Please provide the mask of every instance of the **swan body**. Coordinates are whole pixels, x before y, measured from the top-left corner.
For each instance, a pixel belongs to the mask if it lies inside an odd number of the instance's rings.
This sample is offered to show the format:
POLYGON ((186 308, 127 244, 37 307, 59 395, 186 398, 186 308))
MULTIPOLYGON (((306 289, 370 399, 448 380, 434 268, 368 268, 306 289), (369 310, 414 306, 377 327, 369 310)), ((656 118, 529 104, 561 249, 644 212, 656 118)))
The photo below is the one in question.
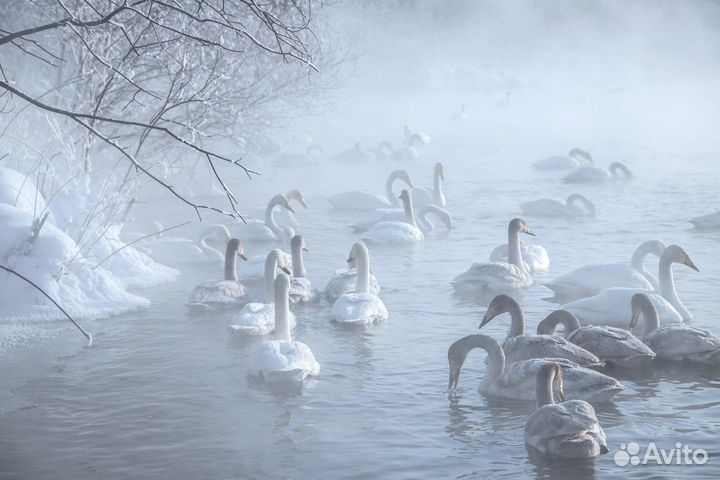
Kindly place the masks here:
POLYGON ((331 320, 339 323, 355 325, 364 324, 370 324, 387 320, 389 318, 389 314, 382 300, 370 291, 369 253, 366 245, 362 242, 356 242, 351 250, 348 262, 355 261, 358 273, 356 279, 355 293, 346 293, 337 298, 333 304, 331 314, 331 320))
POLYGON ((400 160, 398 161, 414 160, 420 157, 420 153, 418 149, 412 146, 400 146, 399 148, 395 149, 389 141, 382 141, 375 151, 375 157, 379 160, 400 160))
POLYGON ((433 179, 433 187, 431 188, 417 187, 412 190, 412 197, 414 205, 418 207, 422 207, 431 204, 441 207, 446 207, 447 203, 442 188, 442 182, 444 179, 444 168, 442 163, 439 162, 435 164, 433 179))
POLYGON ((430 136, 424 133, 420 132, 412 132, 406 124, 404 130, 404 139, 403 141, 404 145, 411 147, 421 147, 429 145, 431 142, 430 136))
MULTIPOLYGON (((279 250, 276 249, 269 252, 266 258, 265 269, 265 303, 255 302, 247 303, 234 317, 230 324, 230 328, 243 335, 267 335, 275 330, 275 320, 276 316, 275 305, 272 303, 274 299, 274 283, 276 276, 276 269, 279 268, 288 274, 287 265, 284 263, 279 250)), ((287 320, 290 328, 294 328, 295 324, 295 318, 290 311, 287 320)))
POLYGON ((411 188, 413 187, 408 174, 405 170, 396 170, 390 174, 386 182, 386 194, 384 195, 370 191, 362 190, 346 192, 332 196, 329 201, 334 208, 340 210, 376 210, 382 208, 400 208, 400 203, 398 198, 393 192, 393 186, 396 180, 401 180, 411 188))
POLYGON ((211 246, 208 242, 212 241, 224 244, 230 240, 230 233, 224 225, 212 225, 203 229, 196 241, 180 237, 160 237, 149 242, 144 250, 153 260, 165 264, 193 264, 211 262, 224 262, 225 258, 222 252, 211 246))
POLYGON ((281 227, 276 223, 273 212, 278 207, 286 209, 291 213, 295 213, 285 195, 275 195, 269 202, 265 211, 265 220, 261 221, 257 219, 249 219, 245 222, 239 221, 232 223, 229 227, 234 236, 241 239, 246 242, 270 242, 278 240, 282 234, 281 227))
MULTIPOLYGON (((358 273, 356 268, 343 269, 336 270, 325 288, 325 295, 332 304, 341 296, 347 293, 353 293, 355 288, 358 273)), ((380 292, 380 286, 374 274, 370 271, 369 276, 369 292, 377 296, 380 292)))
POLYGON ((698 229, 713 229, 720 228, 720 211, 717 212, 696 217, 689 221, 698 229))
POLYGON ((557 310, 540 322, 537 328, 538 335, 553 335, 558 324, 564 325, 567 340, 592 353, 609 366, 627 368, 645 366, 655 358, 653 351, 640 340, 627 330, 613 327, 593 325, 582 327, 576 317, 566 310, 557 310))
POLYGON ((524 214, 533 216, 554 217, 595 217, 596 211, 594 204, 587 198, 579 194, 571 194, 565 202, 558 200, 545 198, 521 203, 520 207, 524 214), (577 206, 578 202, 582 206, 577 206))
MULTIPOLYGON (((361 233, 365 232, 377 224, 383 222, 402 222, 407 218, 404 209, 380 209, 375 213, 349 226, 355 233, 361 233)), ((449 211, 434 204, 429 204, 419 209, 416 215, 416 224, 424 234, 435 230, 435 225, 430 221, 429 217, 431 214, 436 215, 450 230, 453 227, 452 216, 449 211)))
POLYGON ((566 155, 555 155, 543 158, 532 165, 537 169, 544 170, 556 170, 571 169, 579 167, 588 163, 592 165, 593 161, 590 153, 584 150, 574 148, 566 155))
POLYGON ((695 363, 720 364, 720 338, 706 330, 699 329, 685 324, 661 325, 660 319, 652 301, 647 295, 641 293, 633 296, 631 301, 632 315, 630 324, 631 328, 635 327, 641 314, 644 322, 644 333, 642 338, 646 345, 654 351, 658 359, 674 361, 687 361, 695 363))
POLYGON ((536 399, 538 407, 528 419, 525 426, 524 439, 528 449, 545 457, 582 459, 593 458, 608 452, 606 436, 598 421, 594 408, 587 401, 577 400, 565 400, 564 385, 569 382, 565 372, 560 364, 546 363, 536 372, 536 399), (556 399, 562 403, 555 403, 556 399))
MULTIPOLYGON (((539 245, 531 245, 521 242, 521 254, 525 269, 531 273, 548 271, 550 266, 549 256, 545 248, 539 245)), ((508 244, 504 244, 495 248, 491 253, 489 257, 490 262, 507 262, 508 256, 508 244)))
POLYGON ((502 346, 507 362, 511 364, 519 361, 537 358, 564 358, 585 367, 592 367, 603 366, 597 356, 561 337, 549 335, 525 335, 525 317, 518 303, 512 297, 502 294, 497 296, 492 300, 482 321, 479 328, 484 326, 497 316, 508 312, 511 317, 511 327, 508 335, 502 346))
POLYGON ((290 331, 289 312, 289 300, 288 295, 290 288, 289 278, 285 274, 281 274, 275 279, 274 288, 276 309, 274 322, 278 339, 264 342, 259 346, 250 362, 248 369, 250 374, 261 378, 267 382, 284 381, 300 382, 309 376, 315 376, 319 374, 320 366, 309 347, 304 343, 292 340, 290 331))
POLYGON ((244 286, 237 281, 236 268, 237 257, 246 259, 242 246, 238 239, 231 239, 228 243, 226 251, 225 262, 225 278, 220 281, 212 281, 204 283, 196 287, 192 292, 188 301, 188 307, 192 309, 208 310, 218 308, 225 308, 244 305, 251 300, 244 286))
POLYGON ((619 162, 613 162, 606 168, 594 165, 590 166, 583 166, 578 168, 563 178, 564 183, 599 183, 622 179, 631 179, 633 176, 630 170, 623 164, 619 162), (622 175, 617 173, 622 171, 622 175))
POLYGON ((345 163, 367 163, 375 160, 376 156, 371 152, 364 150, 357 142, 354 147, 336 154, 331 157, 334 162, 345 163))
POLYGON ((273 162, 274 166, 291 167, 298 167, 316 165, 320 163, 320 159, 326 154, 320 145, 315 143, 309 146, 305 152, 285 152, 278 155, 273 162))
POLYGON ((481 393, 495 397, 531 401, 535 399, 534 387, 537 371, 549 363, 558 363, 565 373, 567 393, 569 398, 582 399, 590 401, 608 401, 625 388, 617 380, 594 370, 586 368, 566 359, 535 358, 514 363, 507 363, 502 347, 488 335, 476 334, 467 336, 453 343, 447 352, 450 370, 449 385, 450 390, 457 385, 461 369, 469 352, 475 348, 483 348, 487 353, 487 368, 479 388, 481 393))
POLYGON ((544 285, 554 291, 556 295, 567 298, 582 298, 595 295, 605 288, 615 287, 630 288, 645 290, 655 290, 658 285, 657 280, 644 269, 643 262, 647 255, 651 254, 660 257, 665 249, 665 244, 660 240, 650 240, 641 244, 634 252, 629 264, 625 262, 587 265, 557 277, 544 285))
POLYGON ((524 220, 517 218, 511 221, 508 228, 509 262, 474 263, 467 271, 455 277, 452 283, 456 290, 467 293, 475 293, 491 291, 510 291, 527 288, 533 284, 533 280, 522 261, 520 248, 519 233, 522 232, 530 235, 534 235, 524 220))
POLYGON ((400 197, 403 203, 405 217, 405 221, 393 222, 387 221, 378 223, 371 227, 364 235, 363 240, 368 243, 377 244, 397 244, 418 242, 424 240, 424 235, 418 227, 416 223, 412 201, 412 197, 408 190, 403 190, 400 197))

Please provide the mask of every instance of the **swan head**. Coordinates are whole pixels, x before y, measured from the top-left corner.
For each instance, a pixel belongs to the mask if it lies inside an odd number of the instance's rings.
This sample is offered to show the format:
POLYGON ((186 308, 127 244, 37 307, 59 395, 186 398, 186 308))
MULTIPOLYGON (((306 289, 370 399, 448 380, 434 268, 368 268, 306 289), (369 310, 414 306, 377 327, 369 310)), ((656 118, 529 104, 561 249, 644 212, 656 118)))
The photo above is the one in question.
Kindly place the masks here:
POLYGON ((594 163, 593 160, 592 156, 588 151, 578 148, 574 148, 569 151, 568 156, 575 158, 585 159, 584 160, 591 164, 594 163))
POLYGON ((402 169, 401 170, 397 170, 392 173, 391 173, 390 177, 394 179, 398 179, 401 180, 407 184, 410 188, 414 187, 410 179, 410 177, 407 171, 402 169))
POLYGON ((276 294, 283 297, 288 295, 290 290, 290 280, 288 275, 284 273, 279 273, 276 277, 274 283, 274 289, 276 294))
POLYGON ((268 258, 275 262, 277 268, 284 273, 289 275, 291 274, 290 267, 290 261, 287 255, 279 249, 272 249, 268 254, 268 258))
POLYGON ((298 235, 293 236, 290 242, 291 250, 294 251, 300 251, 309 252, 309 251, 306 247, 303 236, 298 234, 298 235))
POLYGON ((233 251, 236 255, 236 256, 246 261, 248 260, 247 256, 246 256, 242 242, 238 238, 233 238, 228 241, 227 250, 228 254, 232 255, 233 251))
POLYGON ((510 311, 519 307, 516 301, 511 297, 505 294, 500 294, 493 298, 483 318, 479 328, 481 328, 488 323, 494 318, 504 313, 510 312, 510 311))
POLYGON ((566 335, 575 330, 580 328, 580 324, 576 316, 567 310, 556 310, 551 313, 537 325, 537 335, 554 335, 557 325, 563 324, 566 335))
POLYGON ((288 191, 286 195, 284 196, 289 200, 287 201, 294 200, 298 202, 306 209, 308 208, 303 194, 297 189, 291 189, 293 190, 288 191))
POLYGON ((678 245, 672 244, 667 247, 662 253, 661 260, 663 260, 674 263, 680 263, 687 266, 692 269, 699 272, 699 270, 693 262, 689 255, 684 248, 678 245))
POLYGON ((444 168, 442 163, 438 162, 437 162, 435 166, 435 174, 441 178, 439 179, 445 180, 444 175, 444 168))
POLYGON ((366 244, 362 241, 357 241, 359 242, 354 243, 351 249, 347 262, 351 266, 357 263, 358 258, 368 258, 369 254, 366 244))
POLYGON ((632 296, 631 303, 631 310, 632 314, 629 326, 631 329, 635 328, 641 315, 647 311, 648 313, 656 309, 649 297, 646 294, 638 293, 632 296))
POLYGON ((509 231, 514 232, 524 233, 531 236, 535 236, 534 232, 530 228, 524 219, 519 218, 515 218, 510 221, 509 226, 509 231))
POLYGON ((272 205, 278 205, 288 210, 292 213, 296 213, 295 212, 291 206, 288 199, 285 195, 279 194, 274 197, 273 198, 270 203, 272 205))
POLYGON ((410 193, 407 189, 403 189, 401 192, 401 193, 398 198, 404 202, 411 202, 411 197, 410 193))

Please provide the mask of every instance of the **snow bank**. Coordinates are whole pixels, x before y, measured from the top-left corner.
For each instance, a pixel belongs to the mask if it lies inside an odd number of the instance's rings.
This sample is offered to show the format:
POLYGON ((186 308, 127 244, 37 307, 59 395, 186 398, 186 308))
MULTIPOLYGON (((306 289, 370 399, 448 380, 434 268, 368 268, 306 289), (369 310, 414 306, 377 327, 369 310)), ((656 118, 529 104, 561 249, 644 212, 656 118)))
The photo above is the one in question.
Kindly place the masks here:
POLYGON ((37 212, 38 214, 45 208, 46 204, 45 200, 42 195, 37 189, 31 178, 21 173, 9 168, 0 166, 0 203, 13 206, 27 213, 37 212))

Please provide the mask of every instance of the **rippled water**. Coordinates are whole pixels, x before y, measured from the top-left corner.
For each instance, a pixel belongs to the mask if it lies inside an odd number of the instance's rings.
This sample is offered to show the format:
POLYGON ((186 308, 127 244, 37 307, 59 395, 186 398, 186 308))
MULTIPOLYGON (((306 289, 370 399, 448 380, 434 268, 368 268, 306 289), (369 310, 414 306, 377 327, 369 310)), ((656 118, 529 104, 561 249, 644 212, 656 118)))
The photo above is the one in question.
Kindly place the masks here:
MULTIPOLYGON (((454 297, 449 280, 475 261, 484 261, 493 247, 505 241, 507 220, 518 215, 518 202, 547 196, 563 198, 576 190, 595 200, 599 216, 591 222, 526 218, 551 256, 551 271, 537 282, 589 262, 628 260, 637 243, 653 237, 684 245, 702 272, 675 267, 679 295, 695 315, 697 325, 719 332, 716 309, 720 267, 717 234, 690 231, 687 218, 715 210, 719 169, 714 156, 670 154, 627 146, 604 145, 593 149, 600 164, 625 159, 638 176, 629 184, 573 187, 559 183, 560 174, 532 171, 529 163, 552 151, 545 146, 524 147, 485 139, 482 143, 469 134, 462 138, 438 139, 411 172, 417 183, 431 185, 432 164, 440 159, 446 166, 446 192, 457 228, 431 235, 423 244, 406 248, 371 248, 371 265, 383 287, 381 294, 392 316, 388 323, 365 330, 348 330, 329 323, 327 303, 295 310, 299 320, 294 336, 311 347, 321 365, 321 375, 296 391, 271 389, 247 379, 244 366, 256 342, 235 337, 228 328, 230 314, 191 318, 182 305, 197 282, 220 274, 207 267, 186 271, 178 282, 142 292, 154 301, 150 310, 92 323, 96 345, 83 349, 75 332, 64 328, 59 339, 4 352, 0 424, 0 478, 413 478, 558 477, 643 478, 648 475, 719 477, 720 370, 681 367, 649 370, 621 379, 627 389, 611 403, 596 406, 612 452, 590 464, 531 462, 523 444, 523 426, 534 405, 487 399, 476 391, 484 371, 483 354, 478 350, 469 357, 456 394, 447 393, 447 348, 455 339, 476 331, 485 308, 454 297), (612 455, 627 441, 669 449, 679 442, 710 452, 707 466, 615 466, 612 455)), ((368 170, 358 167, 269 174, 243 192, 244 200, 259 207, 272 191, 298 186, 306 190, 311 209, 299 213, 309 250, 305 263, 315 287, 323 287, 333 269, 342 267, 354 237, 344 226, 357 216, 330 212, 322 198, 357 182, 382 189, 390 164, 368 170)), ((522 302, 531 328, 553 308, 546 289, 535 285, 522 302)), ((496 320, 487 330, 499 340, 504 337, 507 322, 496 320)))

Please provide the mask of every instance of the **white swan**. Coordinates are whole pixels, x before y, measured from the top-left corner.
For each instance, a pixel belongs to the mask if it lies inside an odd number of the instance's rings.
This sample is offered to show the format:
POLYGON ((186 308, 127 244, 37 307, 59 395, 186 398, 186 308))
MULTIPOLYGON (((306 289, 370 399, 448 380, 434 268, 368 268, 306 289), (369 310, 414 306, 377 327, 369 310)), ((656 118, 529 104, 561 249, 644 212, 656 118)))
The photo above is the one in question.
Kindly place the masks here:
POLYGON ((236 221, 228 226, 234 237, 240 238, 246 242, 268 242, 275 241, 281 238, 282 231, 280 226, 276 223, 273 213, 276 207, 280 207, 289 210, 292 214, 294 212, 287 198, 283 194, 278 194, 271 198, 265 210, 265 220, 249 219, 245 221, 236 221))
POLYGON ((533 216, 556 217, 594 217, 596 214, 596 209, 593 203, 585 196, 576 193, 570 195, 565 202, 555 199, 545 198, 521 203, 520 207, 524 214, 533 216), (578 202, 581 206, 576 205, 578 202))
POLYGON ((255 352, 249 364, 248 371, 251 375, 262 378, 265 382, 288 381, 299 382, 310 376, 315 376, 319 374, 320 366, 309 347, 304 343, 292 340, 291 333, 289 302, 288 294, 290 289, 290 282, 287 276, 281 272, 274 281, 274 294, 275 306, 274 319, 276 340, 263 342, 255 352))
POLYGON ((625 388, 615 379, 596 371, 580 366, 573 362, 565 359, 531 359, 510 364, 506 361, 504 351, 493 338, 480 334, 474 334, 462 338, 451 345, 448 351, 449 373, 449 389, 455 388, 459 380, 460 372, 469 352, 476 348, 483 348, 487 354, 487 367, 479 388, 481 393, 496 397, 530 401, 535 399, 534 387, 537 371, 548 363, 558 363, 565 373, 567 393, 570 398, 583 399, 593 401, 607 401, 625 388))
POLYGON ((535 236, 525 221, 519 218, 514 218, 508 225, 509 263, 500 262, 488 263, 475 263, 465 272, 455 277, 452 283, 457 291, 469 293, 476 293, 498 291, 510 291, 528 288, 534 283, 522 260, 519 237, 520 232, 533 236, 535 236))
MULTIPOLYGON (((265 276, 265 263, 267 254, 255 255, 244 263, 239 275, 244 282, 249 283, 264 282, 265 276)), ((282 247, 279 254, 281 259, 280 263, 284 265, 290 265, 292 261, 291 254, 287 253, 291 251, 291 241, 295 234, 295 230, 290 226, 282 228, 282 247)))
POLYGON ((373 161, 376 159, 374 154, 363 149, 358 141, 354 146, 354 147, 333 155, 331 158, 334 162, 347 163, 357 163, 361 164, 373 161))
POLYGON ((542 366, 536 373, 536 390, 537 410, 530 415, 525 426, 524 439, 528 450, 532 453, 547 457, 582 459, 593 458, 609 451, 605 434, 599 423, 592 405, 582 400, 565 400, 563 385, 564 372, 559 364, 548 363, 542 366))
POLYGON ((401 207, 397 197, 393 190, 393 185, 396 180, 404 181, 411 189, 413 185, 406 170, 396 170, 391 173, 386 182, 386 195, 364 190, 353 191, 336 194, 328 200, 334 208, 340 210, 375 210, 381 208, 401 207))
POLYGON ((320 163, 320 159, 326 154, 323 149, 318 143, 314 143, 307 147, 306 152, 285 152, 278 155, 278 156, 273 162, 274 166, 293 167, 298 167, 316 165, 320 163))
POLYGON ((363 240, 368 243, 375 244, 398 244, 419 242, 424 240, 424 235, 417 225, 415 218, 411 195, 408 190, 403 190, 399 198, 402 200, 405 216, 404 221, 388 221, 380 222, 372 226, 368 231, 363 234, 363 240))
MULTIPOLYGON (((265 268, 265 303, 255 302, 246 304, 234 317, 229 327, 242 334, 249 335, 265 335, 271 333, 275 328, 275 307, 273 303, 274 297, 274 282, 278 267, 284 272, 288 274, 290 273, 285 264, 279 250, 275 249, 269 252, 266 259, 265 268)), ((295 317, 290 312, 289 317, 290 327, 294 329, 295 323, 295 317)))
POLYGON ((563 324, 566 339, 592 353, 608 366, 625 368, 640 367, 645 366, 655 358, 653 351, 626 329, 604 326, 588 326, 582 327, 576 317, 571 313, 565 310, 557 310, 550 314, 538 324, 537 331, 538 335, 554 335, 557 325, 563 324))
POLYGON ((594 165, 592 166, 583 166, 578 168, 563 178, 563 182, 568 183, 597 183, 623 179, 627 180, 633 178, 632 172, 623 164, 619 162, 613 162, 606 168, 594 165), (618 172, 622 172, 621 176, 618 172))
POLYGON ((357 266, 357 272, 355 292, 342 294, 333 304, 331 314, 331 320, 345 324, 370 324, 386 320, 390 317, 382 300, 370 291, 370 277, 369 254, 367 247, 363 242, 357 242, 353 245, 347 263, 355 262, 357 266))
POLYGON ((435 164, 433 179, 433 188, 417 187, 412 190, 412 196, 415 206, 420 207, 431 204, 434 204, 440 207, 446 207, 447 203, 442 188, 442 182, 444 179, 444 168, 442 163, 439 162, 435 164))
MULTIPOLYGON (((522 260, 527 271, 531 273, 548 271, 550 267, 550 261, 549 256, 545 248, 539 245, 528 244, 522 241, 520 243, 522 260)), ((489 257, 489 262, 507 262, 508 258, 508 243, 497 246, 491 253, 489 257)))
MULTIPOLYGON (((296 219, 295 215, 286 209, 278 209, 273 212, 275 222, 281 227, 294 227, 296 228, 300 226, 300 222, 296 219)), ((308 208, 303 194, 297 189, 292 189, 285 194, 285 196, 289 202, 295 201, 306 209, 308 208)))
POLYGON ((697 271, 699 271, 683 248, 677 245, 670 245, 665 250, 660 258, 659 273, 659 289, 660 295, 651 293, 645 290, 626 288, 611 288, 603 290, 597 295, 566 304, 563 308, 570 311, 580 320, 581 324, 589 324, 610 325, 622 328, 627 327, 627 306, 630 302, 633 295, 637 293, 647 293, 659 314, 662 323, 677 323, 692 320, 693 316, 682 303, 679 299, 676 291, 671 267, 673 263, 681 263, 697 271))
POLYGON ((667 246, 660 240, 651 240, 642 243, 637 247, 632 256, 629 264, 625 262, 587 265, 557 277, 544 285, 553 291, 557 296, 569 299, 582 298, 595 295, 604 289, 612 287, 634 288, 649 290, 655 290, 658 286, 657 279, 644 269, 643 263, 646 257, 650 254, 660 257, 667 246))
POLYGON ((152 259, 160 263, 174 265, 213 262, 222 263, 225 259, 225 255, 219 250, 209 245, 210 241, 225 244, 229 241, 231 236, 226 226, 217 224, 205 227, 200 232, 196 240, 192 240, 180 237, 168 237, 164 236, 153 240, 147 243, 147 247, 143 249, 152 259))
POLYGON ((430 144, 431 140, 430 136, 424 133, 420 132, 412 132, 406 124, 404 127, 404 139, 403 141, 404 145, 411 147, 422 147, 430 144))
POLYGON ((434 230, 435 230, 435 225, 430 221, 429 216, 432 214, 436 216, 444 223, 448 230, 453 229, 453 223, 452 216, 449 211, 434 204, 429 204, 419 209, 419 210, 416 216, 418 226, 422 232, 426 234, 434 230))
POLYGON ((632 313, 630 328, 634 328, 641 314, 644 322, 644 333, 642 337, 643 342, 656 353, 656 359, 678 361, 686 361, 707 364, 720 364, 720 338, 708 331, 692 327, 686 324, 661 325, 658 313, 654 307, 653 303, 647 295, 639 293, 633 296, 631 302, 632 313))
POLYGON ((218 281, 210 281, 196 287, 191 293, 187 305, 190 309, 197 310, 206 310, 216 308, 224 308, 236 306, 241 306, 249 302, 250 298, 244 286, 237 281, 236 267, 237 257, 247 261, 241 242, 237 239, 231 239, 228 243, 225 258, 225 263, 224 280, 218 281))
POLYGON ((400 146, 399 148, 395 149, 389 141, 382 141, 375 150, 375 155, 378 160, 398 160, 402 161, 409 160, 414 160, 420 157, 420 153, 417 148, 410 146, 400 146))
POLYGON ((293 303, 304 303, 316 301, 318 297, 317 292, 313 289, 310 281, 306 276, 307 272, 304 266, 303 255, 303 251, 308 251, 305 245, 304 240, 302 235, 296 235, 292 237, 290 249, 291 250, 292 268, 292 272, 290 292, 290 298, 293 303))
MULTIPOLYGON (((348 268, 336 270, 331 278, 325 288, 325 295, 330 303, 334 303, 339 297, 345 294, 354 292, 357 282, 358 271, 356 267, 356 261, 351 258, 348 261, 348 268)), ((380 291, 380 285, 374 274, 370 271, 368 276, 369 282, 369 293, 377 296, 380 291)))
POLYGON ((591 367, 603 366, 599 358, 592 353, 576 345, 561 337, 549 335, 535 335, 525 334, 525 317, 517 301, 506 295, 502 294, 495 297, 490 304, 479 327, 482 328, 494 318, 504 313, 509 313, 511 317, 511 325, 507 336, 503 344, 503 348, 507 361, 511 363, 534 358, 563 358, 574 362, 582 366, 591 367))
POLYGON ((720 228, 720 211, 713 213, 700 216, 692 218, 690 221, 696 229, 715 229, 720 228))
POLYGON ((533 163, 533 167, 540 170, 564 170, 576 168, 588 164, 593 165, 593 160, 591 154, 584 150, 578 148, 574 148, 566 155, 554 155, 546 157, 533 163))

